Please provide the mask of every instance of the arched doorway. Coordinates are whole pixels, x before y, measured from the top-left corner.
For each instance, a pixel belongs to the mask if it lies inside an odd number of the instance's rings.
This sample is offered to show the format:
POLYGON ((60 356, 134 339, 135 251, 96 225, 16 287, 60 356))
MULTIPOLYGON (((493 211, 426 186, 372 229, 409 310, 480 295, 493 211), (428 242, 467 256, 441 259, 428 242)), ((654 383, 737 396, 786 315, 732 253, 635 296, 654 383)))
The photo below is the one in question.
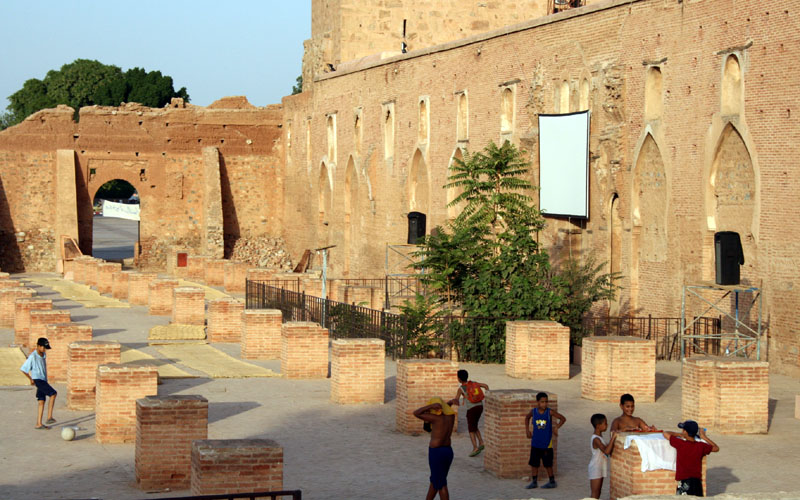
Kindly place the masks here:
POLYGON ((139 196, 134 186, 125 180, 113 179, 101 185, 93 196, 92 243, 92 256, 109 261, 122 261, 126 259, 132 259, 135 255, 135 247, 139 240, 139 196))

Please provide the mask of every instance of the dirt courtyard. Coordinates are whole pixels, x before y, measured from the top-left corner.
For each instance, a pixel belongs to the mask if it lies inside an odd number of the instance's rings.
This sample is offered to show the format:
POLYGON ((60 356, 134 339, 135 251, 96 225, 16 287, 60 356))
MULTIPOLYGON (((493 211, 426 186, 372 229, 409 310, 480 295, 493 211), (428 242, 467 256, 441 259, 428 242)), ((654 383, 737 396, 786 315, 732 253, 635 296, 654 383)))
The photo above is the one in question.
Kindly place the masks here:
MULTIPOLYGON (((330 403, 330 380, 295 381, 278 378, 214 379, 205 378, 167 379, 158 388, 159 395, 200 394, 209 400, 209 439, 268 438, 283 445, 285 461, 284 489, 302 489, 304 499, 396 499, 423 498, 428 487, 427 436, 406 436, 395 431, 395 362, 386 360, 386 402, 381 405, 342 406, 330 403)), ((94 413, 66 410, 66 385, 54 384, 59 393, 54 416, 59 421, 49 432, 34 431, 36 402, 31 386, 0 386, 0 488, 1 499, 158 498, 189 495, 190 491, 146 492, 135 487, 134 444, 100 445, 94 439, 94 413), (60 426, 78 424, 81 428, 75 441, 67 442, 60 438, 60 426)), ((486 383, 493 389, 521 388, 552 391, 558 395, 559 410, 568 420, 559 433, 557 490, 524 490, 525 480, 498 479, 483 470, 483 457, 468 458, 471 447, 463 414, 453 442, 456 457, 447 482, 453 499, 583 498, 588 495, 587 465, 589 460, 590 414, 601 412, 612 418, 620 413, 617 405, 580 399, 580 367, 574 366, 569 381, 522 380, 506 377, 502 365, 462 364, 472 378, 486 383)), ((770 429, 767 435, 730 436, 708 433, 722 448, 708 460, 708 494, 800 491, 797 466, 800 449, 800 421, 794 418, 795 395, 800 393, 800 380, 773 374, 770 378, 770 429)), ((162 356, 146 340, 150 327, 168 323, 168 318, 148 316, 146 307, 134 306, 129 309, 89 309, 61 297, 45 287, 36 287, 39 296, 53 299, 55 308, 69 308, 74 321, 93 325, 95 340, 115 340, 158 357, 162 356)), ((637 404, 636 414, 661 428, 672 430, 680 419, 680 363, 660 361, 657 365, 657 402, 637 404)), ((12 329, 0 329, 0 345, 7 346, 13 342, 12 329)), ((238 358, 238 344, 212 344, 217 348, 238 358)), ((279 360, 254 363, 280 372, 279 360)), ((456 382, 451 393, 441 395, 449 399, 455 394, 456 382)), ((608 498, 607 481, 602 496, 608 498)))

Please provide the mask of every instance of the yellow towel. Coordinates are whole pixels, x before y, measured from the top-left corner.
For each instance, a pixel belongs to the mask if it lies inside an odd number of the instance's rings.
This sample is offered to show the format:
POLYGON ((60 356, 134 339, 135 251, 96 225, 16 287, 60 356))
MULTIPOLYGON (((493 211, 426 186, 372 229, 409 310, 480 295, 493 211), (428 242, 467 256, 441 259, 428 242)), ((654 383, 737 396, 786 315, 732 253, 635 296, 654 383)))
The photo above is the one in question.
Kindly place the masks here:
POLYGON ((439 415, 443 413, 446 415, 454 415, 455 413, 453 409, 449 405, 443 401, 441 397, 433 397, 428 401, 428 405, 437 404, 435 403, 441 404, 442 410, 431 410, 430 412, 433 414, 439 415))

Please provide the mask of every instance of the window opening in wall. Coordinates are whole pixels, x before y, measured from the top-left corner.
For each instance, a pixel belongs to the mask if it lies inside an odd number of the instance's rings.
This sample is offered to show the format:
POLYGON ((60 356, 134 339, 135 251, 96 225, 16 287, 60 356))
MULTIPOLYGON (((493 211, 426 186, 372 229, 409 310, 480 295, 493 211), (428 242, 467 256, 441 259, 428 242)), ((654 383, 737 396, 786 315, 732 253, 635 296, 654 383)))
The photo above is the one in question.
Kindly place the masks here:
POLYGON ((657 120, 661 118, 663 106, 663 80, 661 71, 659 67, 653 66, 648 69, 645 91, 645 120, 649 121, 653 120, 657 120))
POLYGON ((419 102, 419 114, 418 137, 418 142, 423 144, 428 142, 428 129, 429 115, 427 103, 427 98, 422 98, 419 102))
POLYGON ((361 156, 362 142, 362 112, 361 108, 356 108, 354 115, 354 134, 355 152, 357 156, 361 156))
POLYGON ((385 159, 389 159, 393 158, 394 148, 394 115, 393 111, 394 103, 385 103, 383 112, 384 116, 383 122, 384 136, 385 159))
POLYGON ((581 82, 580 89, 580 96, 579 111, 589 110, 590 106, 590 88, 588 79, 584 78, 581 82))
POLYGON ((514 112, 514 93, 512 88, 506 88, 502 90, 501 129, 501 134, 510 134, 513 132, 514 112))
POLYGON ((569 105, 570 99, 569 83, 567 81, 563 81, 559 87, 558 112, 564 114, 570 111, 569 105))
POLYGON ((327 151, 328 161, 336 164, 337 152, 337 144, 336 121, 336 114, 331 114, 326 118, 327 142, 328 147, 327 151))
POLYGON ((731 54, 725 59, 724 68, 722 90, 722 115, 729 115, 739 114, 741 112, 742 84, 742 75, 739 60, 735 55, 731 54))
POLYGON ((92 256, 110 261, 117 261, 133 258, 135 246, 139 239, 139 194, 132 184, 122 179, 114 179, 103 184, 96 192, 93 199, 93 208, 92 229, 93 239, 92 256))

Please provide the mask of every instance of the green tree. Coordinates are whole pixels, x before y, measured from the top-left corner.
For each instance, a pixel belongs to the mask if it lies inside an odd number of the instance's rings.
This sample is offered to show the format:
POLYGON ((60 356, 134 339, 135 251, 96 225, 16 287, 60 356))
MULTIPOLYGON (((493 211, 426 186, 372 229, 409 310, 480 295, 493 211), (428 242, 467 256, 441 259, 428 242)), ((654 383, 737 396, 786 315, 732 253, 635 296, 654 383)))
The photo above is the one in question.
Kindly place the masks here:
MULTIPOLYGON (((509 318, 551 320, 560 322, 579 332, 581 319, 595 301, 614 296, 616 276, 603 272, 603 267, 588 256, 583 262, 570 260, 558 267, 552 267, 548 253, 538 242, 537 235, 545 223, 530 194, 534 188, 524 177, 528 170, 528 164, 513 144, 506 142, 500 147, 491 142, 482 152, 464 155, 463 160, 455 160, 446 188, 456 188, 462 191, 450 204, 464 206, 463 211, 445 227, 432 232, 418 252, 417 268, 425 270, 421 278, 429 290, 437 295, 440 307, 459 310, 465 318, 509 318)), ((501 360, 504 352, 504 332, 501 328, 482 327, 472 340, 482 344, 477 351, 489 353, 491 360, 501 360)))
POLYGON ((19 123, 32 113, 61 104, 66 104, 75 109, 77 119, 79 109, 84 106, 93 105, 117 106, 123 102, 138 102, 149 107, 162 107, 174 97, 181 97, 188 101, 189 97, 185 87, 175 92, 172 77, 162 75, 160 71, 147 72, 140 68, 132 68, 125 72, 116 66, 103 64, 94 60, 78 59, 71 63, 63 65, 60 69, 49 71, 43 80, 31 79, 25 82, 22 89, 9 96, 9 111, 0 124, 4 128, 19 123))
POLYGON ((292 88, 292 95, 300 94, 303 90, 303 77, 301 73, 296 79, 296 83, 292 88))

